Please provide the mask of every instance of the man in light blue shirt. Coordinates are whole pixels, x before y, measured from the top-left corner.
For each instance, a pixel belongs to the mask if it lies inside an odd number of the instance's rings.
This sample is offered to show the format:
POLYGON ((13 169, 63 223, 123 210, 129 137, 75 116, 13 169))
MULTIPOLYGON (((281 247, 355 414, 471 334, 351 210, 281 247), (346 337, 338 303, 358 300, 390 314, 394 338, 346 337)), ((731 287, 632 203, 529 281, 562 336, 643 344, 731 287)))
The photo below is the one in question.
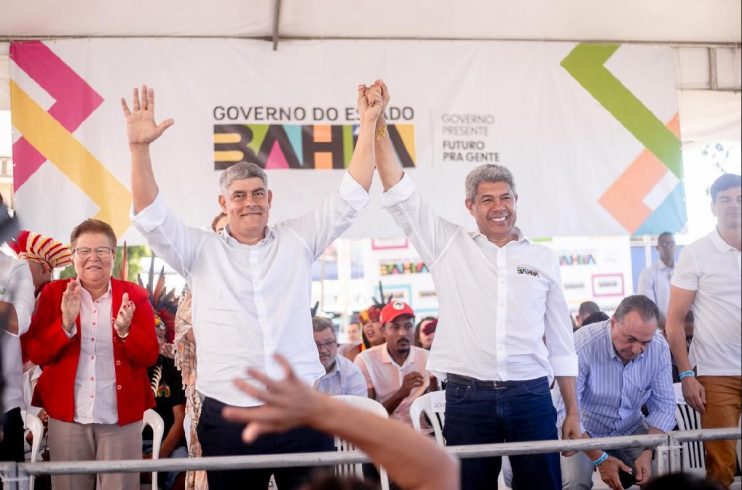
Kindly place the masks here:
POLYGON ((342 356, 338 356, 338 345, 333 324, 329 319, 318 317, 312 318, 314 340, 317 347, 320 362, 327 372, 314 384, 317 390, 332 396, 341 395, 350 395, 366 397, 367 393, 366 381, 360 369, 352 362, 342 356))
POLYGON ((638 294, 642 294, 653 300, 656 304, 660 312, 659 327, 663 331, 668 309, 670 293, 670 280, 674 269, 676 245, 674 237, 670 232, 662 232, 657 239, 657 249, 659 253, 659 257, 657 261, 641 272, 638 285, 638 294))
MULTIPOLYGON (((675 399, 672 385, 670 352, 668 344, 657 328, 659 313, 656 305, 646 296, 636 295, 625 298, 609 320, 586 326, 578 330, 574 337, 579 367, 576 390, 580 411, 581 428, 584 438, 593 438, 667 432, 675 427, 675 399), (649 414, 644 416, 641 410, 645 404, 649 414)), ((592 471, 597 467, 603 480, 612 488, 621 488, 618 471, 632 472, 637 483, 644 483, 651 477, 652 449, 627 448, 616 450, 590 450, 562 460, 563 489, 592 489, 592 471)), ((558 395, 555 406, 559 411, 559 419, 563 418, 564 404, 558 395)))

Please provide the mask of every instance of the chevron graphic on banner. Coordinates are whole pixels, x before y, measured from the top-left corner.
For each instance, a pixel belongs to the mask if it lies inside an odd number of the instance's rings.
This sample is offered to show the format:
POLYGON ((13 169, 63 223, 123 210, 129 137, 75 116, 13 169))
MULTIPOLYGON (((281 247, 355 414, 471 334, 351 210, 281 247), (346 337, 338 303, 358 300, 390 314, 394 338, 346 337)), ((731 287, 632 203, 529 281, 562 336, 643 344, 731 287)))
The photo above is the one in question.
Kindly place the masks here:
POLYGON ((644 145, 645 149, 599 199, 600 204, 631 234, 657 234, 663 231, 680 232, 686 221, 682 175, 682 160, 677 113, 667 125, 661 121, 626 87, 603 65, 620 48, 619 44, 594 44, 580 43, 561 61, 561 66, 640 142, 644 145))
POLYGON ((132 201, 128 189, 76 139, 73 133, 103 102, 103 98, 41 41, 11 43, 10 56, 17 66, 56 100, 47 112, 14 81, 10 81, 12 124, 23 136, 13 144, 14 176, 14 187, 17 191, 48 160, 83 191, 100 208, 95 218, 108 222, 119 237, 130 225, 129 211, 132 201))

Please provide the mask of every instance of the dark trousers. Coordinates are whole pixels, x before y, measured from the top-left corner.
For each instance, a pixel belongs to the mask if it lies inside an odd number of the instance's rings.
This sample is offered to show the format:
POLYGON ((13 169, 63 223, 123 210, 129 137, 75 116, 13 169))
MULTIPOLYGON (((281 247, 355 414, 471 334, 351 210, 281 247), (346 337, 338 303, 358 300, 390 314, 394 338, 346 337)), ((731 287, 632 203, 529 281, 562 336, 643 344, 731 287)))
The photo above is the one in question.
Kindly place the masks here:
MULTIPOLYGON (((243 442, 241 438, 244 424, 228 422, 222 418, 221 411, 226 405, 207 396, 203 403, 197 432, 204 456, 255 455, 330 451, 335 451, 333 440, 330 436, 310 429, 302 428, 296 429, 279 434, 269 434, 261 436, 249 445, 243 442)), ((308 481, 313 471, 313 467, 220 471, 207 471, 209 488, 221 490, 236 489, 267 489, 270 476, 274 475, 278 488, 282 490, 291 490, 299 487, 308 481)))
MULTIPOLYGON (((506 388, 485 388, 449 382, 446 387, 446 402, 444 434, 448 446, 474 444, 547 440, 557 440, 556 412, 553 406, 546 377, 516 383, 506 388)), ((561 489, 561 476, 559 453, 546 454, 514 456, 509 457, 513 471, 513 490, 540 489, 561 489)), ((501 465, 501 457, 461 459, 461 490, 475 490, 496 488, 501 465)))
POLYGON ((8 461, 25 462, 24 441, 24 428, 20 408, 17 407, 5 413, 3 417, 3 437, 0 443, 0 461, 8 461))

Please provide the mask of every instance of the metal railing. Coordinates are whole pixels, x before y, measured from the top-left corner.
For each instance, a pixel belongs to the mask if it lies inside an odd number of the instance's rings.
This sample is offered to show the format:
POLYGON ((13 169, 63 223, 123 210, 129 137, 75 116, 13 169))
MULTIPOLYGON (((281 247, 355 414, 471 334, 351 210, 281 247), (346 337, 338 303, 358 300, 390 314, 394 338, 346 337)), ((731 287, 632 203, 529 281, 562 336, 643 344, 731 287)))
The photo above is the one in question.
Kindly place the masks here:
MULTIPOLYGON (((369 462, 369 458, 360 451, 345 452, 327 452, 268 455, 180 458, 156 460, 120 460, 17 463, 12 462, 0 463, 0 472, 7 488, 14 490, 19 488, 20 483, 29 479, 30 475, 137 472, 201 470, 221 470, 321 466, 369 462)), ((666 434, 639 435, 575 440, 560 440, 452 446, 444 448, 447 452, 461 459, 494 456, 533 454, 596 449, 615 449, 633 447, 656 448, 657 474, 660 475, 683 470, 682 443, 691 441, 730 440, 742 438, 739 427, 728 428, 670 432, 666 434)))

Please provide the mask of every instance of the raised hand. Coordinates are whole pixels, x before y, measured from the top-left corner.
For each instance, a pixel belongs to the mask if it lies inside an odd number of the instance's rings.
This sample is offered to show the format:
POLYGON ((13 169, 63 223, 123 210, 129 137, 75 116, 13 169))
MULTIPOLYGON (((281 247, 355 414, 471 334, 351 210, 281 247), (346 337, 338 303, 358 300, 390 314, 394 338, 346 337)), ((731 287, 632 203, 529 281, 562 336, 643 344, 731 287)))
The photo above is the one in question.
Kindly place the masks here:
POLYGON ((129 333, 131 321, 136 308, 135 304, 131 301, 129 299, 128 293, 123 293, 121 306, 115 319, 114 320, 114 327, 119 337, 125 338, 129 333))
POLYGON ((79 316, 81 308, 81 296, 80 285, 77 279, 73 279, 68 283, 64 292, 63 293, 61 302, 62 320, 62 326, 67 332, 71 332, 75 325, 77 317, 79 316))
POLYGON ((386 124, 385 116, 388 105, 390 99, 390 95, 387 87, 383 80, 378 80, 374 83, 379 86, 383 104, 382 111, 377 121, 377 127, 380 128, 386 124))
POLYGON ((372 84, 371 86, 359 85, 358 88, 357 109, 361 118, 361 120, 370 123, 375 123, 381 115, 383 108, 383 100, 380 87, 376 84, 372 84))
POLYGON ((140 92, 137 88, 133 88, 132 106, 132 110, 130 110, 125 98, 121 98, 122 109, 126 120, 128 141, 130 145, 135 145, 148 144, 156 140, 168 128, 174 124, 174 119, 167 119, 157 124, 155 121, 155 99, 154 90, 143 85, 140 92))

